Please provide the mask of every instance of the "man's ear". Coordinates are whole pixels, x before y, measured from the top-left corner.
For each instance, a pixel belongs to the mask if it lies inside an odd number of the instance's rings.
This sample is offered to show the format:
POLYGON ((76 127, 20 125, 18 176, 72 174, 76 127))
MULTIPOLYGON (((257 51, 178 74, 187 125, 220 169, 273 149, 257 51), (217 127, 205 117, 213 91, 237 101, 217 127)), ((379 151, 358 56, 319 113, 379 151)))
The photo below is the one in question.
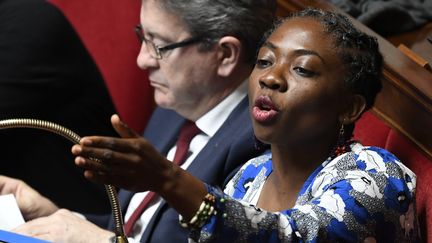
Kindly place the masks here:
POLYGON ((366 102, 364 97, 360 95, 356 94, 353 94, 348 100, 347 105, 345 111, 340 115, 339 120, 341 124, 350 124, 354 122, 358 119, 365 109, 366 105, 366 102))
POLYGON ((237 38, 230 36, 225 36, 220 39, 218 43, 218 61, 219 59, 218 75, 225 77, 231 75, 236 66, 241 62, 242 50, 242 44, 237 38))

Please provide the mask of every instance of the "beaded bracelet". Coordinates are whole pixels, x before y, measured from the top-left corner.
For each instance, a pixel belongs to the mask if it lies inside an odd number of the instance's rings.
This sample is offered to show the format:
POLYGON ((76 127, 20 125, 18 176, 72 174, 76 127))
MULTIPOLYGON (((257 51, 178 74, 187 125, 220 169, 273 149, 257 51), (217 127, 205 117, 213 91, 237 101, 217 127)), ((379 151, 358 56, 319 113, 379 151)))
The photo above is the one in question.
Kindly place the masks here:
POLYGON ((212 215, 216 215, 216 211, 214 205, 215 207, 216 198, 215 196, 209 193, 204 197, 204 198, 198 210, 188 223, 180 214, 180 224, 183 228, 194 229, 202 227, 212 215))

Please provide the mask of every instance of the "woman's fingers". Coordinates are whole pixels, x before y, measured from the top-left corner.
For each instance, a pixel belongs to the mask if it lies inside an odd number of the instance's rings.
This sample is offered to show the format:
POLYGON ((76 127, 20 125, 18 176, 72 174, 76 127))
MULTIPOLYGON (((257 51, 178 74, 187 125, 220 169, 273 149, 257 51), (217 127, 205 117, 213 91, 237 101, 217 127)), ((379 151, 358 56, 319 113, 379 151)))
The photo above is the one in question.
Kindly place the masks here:
POLYGON ((119 135, 123 138, 137 138, 141 137, 140 135, 126 125, 120 118, 117 114, 114 114, 111 118, 111 122, 113 127, 119 135))
POLYGON ((111 164, 114 162, 118 162, 120 160, 125 158, 124 153, 118 152, 116 152, 110 149, 106 148, 99 148, 89 147, 78 145, 74 145, 72 148, 72 152, 74 155, 83 157, 88 158, 92 158, 96 160, 100 160, 105 162, 111 164))
POLYGON ((131 129, 129 129, 115 114, 112 118, 112 123, 115 128, 122 138, 107 137, 99 136, 91 136, 82 138, 79 144, 72 146, 72 154, 76 156, 75 160, 75 164, 81 168, 85 169, 84 176, 91 181, 106 184, 110 184, 132 190, 148 190, 152 188, 158 188, 166 176, 172 168, 172 163, 163 156, 145 139, 140 136, 131 129))
POLYGON ((124 139, 112 137, 96 136, 91 136, 87 137, 83 137, 80 141, 79 145, 97 148, 106 148, 117 151, 122 152, 133 152, 137 150, 137 144, 139 139, 124 139))
POLYGON ((152 146, 148 141, 143 138, 116 138, 112 137, 94 136, 90 136, 88 137, 83 137, 80 141, 79 145, 84 147, 101 148, 109 149, 113 151, 121 152, 126 153, 135 153, 137 154, 147 149, 152 146))
POLYGON ((136 155, 126 155, 119 153, 113 152, 109 159, 104 159, 104 157, 99 155, 96 153, 90 153, 90 156, 77 156, 75 159, 75 164, 80 167, 88 170, 92 170, 112 174, 126 174, 130 173, 134 171, 139 167, 145 167, 146 164, 141 163, 137 163, 136 155))
POLYGON ((97 183, 113 185, 133 191, 145 191, 150 190, 151 187, 149 185, 152 183, 145 183, 142 178, 138 181, 135 180, 136 178, 133 173, 125 175, 120 175, 109 173, 102 172, 98 171, 86 170, 84 173, 85 178, 93 182, 97 183), (129 178, 126 180, 123 178, 129 178))
POLYGON ((84 173, 85 178, 97 183, 108 184, 113 184, 112 179, 113 181, 113 177, 108 175, 107 173, 96 171, 86 170, 84 173))
POLYGON ((75 160, 75 164, 80 167, 84 169, 94 171, 108 173, 112 171, 112 167, 108 166, 107 165, 102 163, 102 161, 97 161, 93 159, 89 159, 82 157, 76 157, 75 160))

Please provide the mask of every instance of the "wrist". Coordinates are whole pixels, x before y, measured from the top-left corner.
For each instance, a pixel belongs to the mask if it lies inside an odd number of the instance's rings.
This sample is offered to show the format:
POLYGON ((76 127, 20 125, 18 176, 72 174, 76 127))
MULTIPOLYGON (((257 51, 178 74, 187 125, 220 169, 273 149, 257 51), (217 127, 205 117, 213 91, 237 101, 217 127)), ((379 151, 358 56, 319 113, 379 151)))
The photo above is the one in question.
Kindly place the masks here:
POLYGON ((43 215, 40 215, 37 217, 48 216, 54 213, 60 209, 53 203, 53 202, 48 199, 44 197, 43 200, 43 204, 42 202, 43 208, 42 206, 41 213, 43 215))
POLYGON ((168 178, 161 188, 161 190, 157 193, 167 201, 172 207, 176 209, 178 213, 188 218, 192 217, 201 205, 203 199, 207 193, 205 185, 202 181, 192 175, 178 166, 173 164, 172 170, 168 178))
POLYGON ((24 204, 29 206, 22 206, 24 207, 20 209, 26 221, 35 219, 37 218, 49 216, 54 213, 59 209, 55 204, 48 199, 42 196, 38 196, 36 200, 34 197, 29 197, 30 204, 24 204))
POLYGON ((196 212, 194 216, 191 217, 193 218, 188 219, 184 218, 181 214, 179 217, 180 221, 180 225, 184 228, 195 230, 202 227, 211 217, 217 213, 215 208, 216 204, 216 197, 209 193, 203 198, 203 200, 199 208, 196 212))
POLYGON ((169 167, 164 174, 163 179, 163 183, 161 183, 159 188, 156 191, 159 195, 165 198, 169 198, 172 194, 173 195, 177 194, 176 191, 181 183, 180 181, 182 180, 184 170, 180 167, 170 162, 170 166, 169 167))
POLYGON ((97 238, 94 238, 88 241, 97 242, 105 242, 109 243, 114 242, 112 243, 118 242, 116 238, 116 236, 114 232, 97 227, 97 229, 101 229, 99 230, 95 230, 93 233, 94 236, 97 236, 97 238))

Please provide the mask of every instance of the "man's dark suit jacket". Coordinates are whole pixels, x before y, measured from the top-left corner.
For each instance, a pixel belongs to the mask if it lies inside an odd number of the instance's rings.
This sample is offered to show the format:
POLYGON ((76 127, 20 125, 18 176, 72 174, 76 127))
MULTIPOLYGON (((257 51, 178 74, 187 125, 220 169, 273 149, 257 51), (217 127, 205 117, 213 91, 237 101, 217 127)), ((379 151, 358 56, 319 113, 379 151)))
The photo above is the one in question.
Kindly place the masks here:
MULTIPOLYGON (((259 155, 262 151, 256 148, 252 127, 248 111, 248 102, 246 97, 235 109, 213 137, 209 141, 197 156, 187 170, 195 176, 208 183, 222 187, 233 175, 240 165, 244 164, 248 160, 259 155)), ((151 220, 142 237, 141 242, 163 243, 168 242, 187 242, 188 231, 180 227, 178 219, 178 213, 164 201, 159 207, 151 220)), ((164 109, 158 108, 154 113, 144 133, 144 137, 150 141, 161 153, 166 155, 170 148, 174 146, 180 129, 185 120, 175 112, 164 109)), ((125 190, 120 190, 119 195, 123 212, 125 212, 133 193, 125 190)), ((114 225, 111 219, 108 227, 112 229, 114 225)))
MULTIPOLYGON (((81 136, 88 135, 116 135, 110 123, 110 117, 115 111, 103 79, 92 59, 72 27, 60 11, 45 0, 0 0, 0 119, 21 118, 33 118, 51 121, 67 127, 81 136)), ((0 174, 22 179, 61 207, 77 211, 92 213, 106 213, 111 210, 104 187, 90 182, 83 177, 83 170, 74 165, 73 157, 70 151, 72 144, 61 136, 39 130, 21 129, 0 130, 0 174)))

